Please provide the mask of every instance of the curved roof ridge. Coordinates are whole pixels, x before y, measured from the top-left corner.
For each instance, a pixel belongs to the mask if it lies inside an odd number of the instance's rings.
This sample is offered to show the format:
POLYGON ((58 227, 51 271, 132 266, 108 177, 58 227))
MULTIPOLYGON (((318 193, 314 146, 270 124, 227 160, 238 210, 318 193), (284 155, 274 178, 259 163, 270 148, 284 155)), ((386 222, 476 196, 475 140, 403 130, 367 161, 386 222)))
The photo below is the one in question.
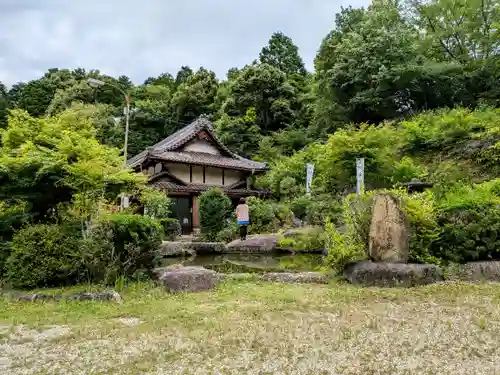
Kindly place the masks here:
POLYGON ((210 136, 220 149, 232 158, 244 162, 255 164, 257 169, 264 168, 266 167, 266 163, 257 162, 243 157, 233 152, 222 143, 215 133, 214 129, 210 120, 204 115, 202 115, 190 124, 179 130, 152 146, 128 160, 127 163, 130 166, 134 166, 140 163, 150 155, 154 154, 157 155, 166 152, 174 152, 181 147, 195 138, 200 131, 204 130, 208 132, 210 136))

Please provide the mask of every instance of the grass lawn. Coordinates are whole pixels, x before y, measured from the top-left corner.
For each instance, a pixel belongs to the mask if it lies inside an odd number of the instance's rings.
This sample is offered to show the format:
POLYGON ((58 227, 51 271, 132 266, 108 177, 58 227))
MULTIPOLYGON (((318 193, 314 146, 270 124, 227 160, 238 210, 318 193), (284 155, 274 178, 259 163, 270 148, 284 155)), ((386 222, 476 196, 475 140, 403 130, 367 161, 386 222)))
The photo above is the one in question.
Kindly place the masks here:
POLYGON ((294 285, 245 281, 221 284, 214 292, 173 296, 149 285, 133 285, 123 292, 124 302, 121 306, 103 302, 0 302, 0 374, 222 374, 481 374, 500 374, 500 284, 443 284, 411 289, 359 288, 344 284, 316 285, 294 285))

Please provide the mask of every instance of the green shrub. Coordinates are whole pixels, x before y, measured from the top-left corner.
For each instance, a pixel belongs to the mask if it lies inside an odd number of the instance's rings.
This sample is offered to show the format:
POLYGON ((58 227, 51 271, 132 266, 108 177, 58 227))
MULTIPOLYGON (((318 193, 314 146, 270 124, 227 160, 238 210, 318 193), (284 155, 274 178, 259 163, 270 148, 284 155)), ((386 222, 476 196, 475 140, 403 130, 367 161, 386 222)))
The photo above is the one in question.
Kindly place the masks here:
POLYGON ((292 212, 289 206, 285 204, 269 200, 265 200, 254 197, 250 197, 248 200, 250 215, 250 220, 249 233, 253 234, 266 233, 276 233, 280 228, 291 224, 292 218, 292 212))
POLYGON ((182 229, 179 220, 171 218, 164 218, 159 220, 159 221, 163 228, 165 235, 165 239, 169 241, 173 241, 177 238, 182 234, 182 229))
POLYGON ((342 272, 343 269, 348 263, 360 260, 366 259, 365 244, 356 241, 354 236, 344 233, 339 232, 331 221, 327 221, 325 225, 325 236, 326 242, 325 242, 328 253, 324 264, 338 273, 342 272))
POLYGON ((50 287, 73 284, 80 281, 83 269, 79 233, 72 228, 58 224, 49 225, 41 224, 21 229, 15 235, 12 242, 12 251, 6 262, 6 270, 7 280, 16 288, 27 288, 50 287))
POLYGON ((432 253, 432 247, 434 242, 439 238, 441 231, 437 222, 437 216, 438 212, 432 192, 428 191, 421 193, 408 195, 408 193, 402 190, 393 190, 392 193, 397 196, 402 203, 402 207, 407 217, 410 227, 409 260, 412 262, 418 262, 439 264, 442 261, 432 253))
POLYGON ((222 231, 227 224, 228 219, 233 215, 233 210, 231 200, 225 195, 221 189, 216 188, 207 191, 200 195, 199 200, 199 209, 201 233, 206 240, 213 241, 216 239, 220 231, 222 231))
POLYGON ((141 275, 148 275, 155 266, 156 252, 160 245, 163 230, 159 221, 146 216, 119 213, 105 215, 92 224, 83 243, 83 260, 90 281, 112 283, 120 277, 137 277, 141 275))
POLYGON ((305 196, 301 196, 291 201, 290 208, 293 213, 295 217, 303 221, 306 221, 308 216, 309 208, 313 203, 313 202, 309 197, 305 196))
POLYGON ((312 225, 319 226, 324 224, 327 218, 330 218, 336 222, 337 222, 342 212, 342 205, 339 201, 339 197, 329 194, 321 194, 317 195, 314 195, 310 197, 305 196, 299 197, 291 201, 290 207, 295 217, 312 225))
MULTIPOLYGON (((360 196, 350 195, 345 199, 343 207, 343 224, 337 229, 330 221, 326 227, 328 256, 326 261, 331 267, 338 269, 347 262, 368 257, 368 250, 369 234, 372 216, 373 197, 378 192, 372 191, 360 196)), ((402 190, 389 190, 391 194, 397 197, 408 220, 410 228, 409 260, 413 262, 438 263, 442 260, 432 250, 434 244, 439 238, 441 231, 437 222, 438 211, 431 192, 410 195, 402 190)))
POLYGON ((216 238, 217 241, 220 242, 228 243, 239 238, 240 237, 239 232, 239 227, 236 221, 232 221, 226 225, 218 234, 216 238))
POLYGON ((310 252, 316 252, 321 251, 325 249, 326 240, 326 236, 324 232, 323 228, 312 227, 299 230, 288 236, 284 236, 279 239, 279 245, 280 249, 289 250, 296 252, 301 252, 305 253, 310 252))
POLYGON ((498 179, 474 186, 461 185, 449 191, 439 203, 438 223, 442 229, 438 240, 434 242, 432 250, 433 254, 446 260, 462 263, 469 261, 500 259, 500 180, 498 179))
POLYGON ((171 200, 167 196, 164 192, 159 191, 152 188, 146 188, 141 192, 140 201, 144 206, 144 214, 157 219, 161 219, 168 218, 170 213, 171 200))
POLYGON ((393 184, 398 183, 403 183, 408 182, 415 179, 419 180, 423 179, 427 176, 427 172, 425 167, 419 165, 411 158, 405 155, 400 161, 395 163, 394 168, 391 179, 393 184))
POLYGON ((30 216, 25 202, 14 202, 9 204, 5 202, 0 202, 0 279, 4 274, 5 263, 11 251, 12 239, 15 231, 22 227, 22 225, 28 221, 30 216))

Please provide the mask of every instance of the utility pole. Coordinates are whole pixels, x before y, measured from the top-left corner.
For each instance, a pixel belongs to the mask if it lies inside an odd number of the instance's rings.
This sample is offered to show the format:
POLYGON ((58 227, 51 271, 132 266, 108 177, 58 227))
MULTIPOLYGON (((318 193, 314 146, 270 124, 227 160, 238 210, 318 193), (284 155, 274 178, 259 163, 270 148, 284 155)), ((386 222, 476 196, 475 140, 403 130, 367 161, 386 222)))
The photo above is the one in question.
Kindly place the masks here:
MULTIPOLYGON (((125 101, 124 113, 126 126, 125 127, 124 152, 124 168, 127 168, 128 148, 129 122, 130 118, 130 108, 131 100, 130 95, 118 86, 108 82, 93 78, 89 78, 87 81, 90 86, 95 87, 101 87, 107 85, 116 89, 121 92, 124 97, 125 101)), ((129 206, 129 201, 128 197, 123 194, 121 196, 121 202, 120 206, 121 210, 129 206)))

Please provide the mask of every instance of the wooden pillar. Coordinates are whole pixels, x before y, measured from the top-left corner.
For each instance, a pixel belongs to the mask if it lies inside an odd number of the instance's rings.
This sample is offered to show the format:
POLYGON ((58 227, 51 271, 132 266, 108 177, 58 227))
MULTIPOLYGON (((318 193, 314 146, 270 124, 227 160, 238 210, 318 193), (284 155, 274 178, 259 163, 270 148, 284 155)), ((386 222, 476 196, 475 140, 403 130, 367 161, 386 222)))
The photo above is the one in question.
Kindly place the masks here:
POLYGON ((193 196, 192 199, 192 220, 193 228, 196 229, 200 227, 199 215, 198 196, 193 196))

